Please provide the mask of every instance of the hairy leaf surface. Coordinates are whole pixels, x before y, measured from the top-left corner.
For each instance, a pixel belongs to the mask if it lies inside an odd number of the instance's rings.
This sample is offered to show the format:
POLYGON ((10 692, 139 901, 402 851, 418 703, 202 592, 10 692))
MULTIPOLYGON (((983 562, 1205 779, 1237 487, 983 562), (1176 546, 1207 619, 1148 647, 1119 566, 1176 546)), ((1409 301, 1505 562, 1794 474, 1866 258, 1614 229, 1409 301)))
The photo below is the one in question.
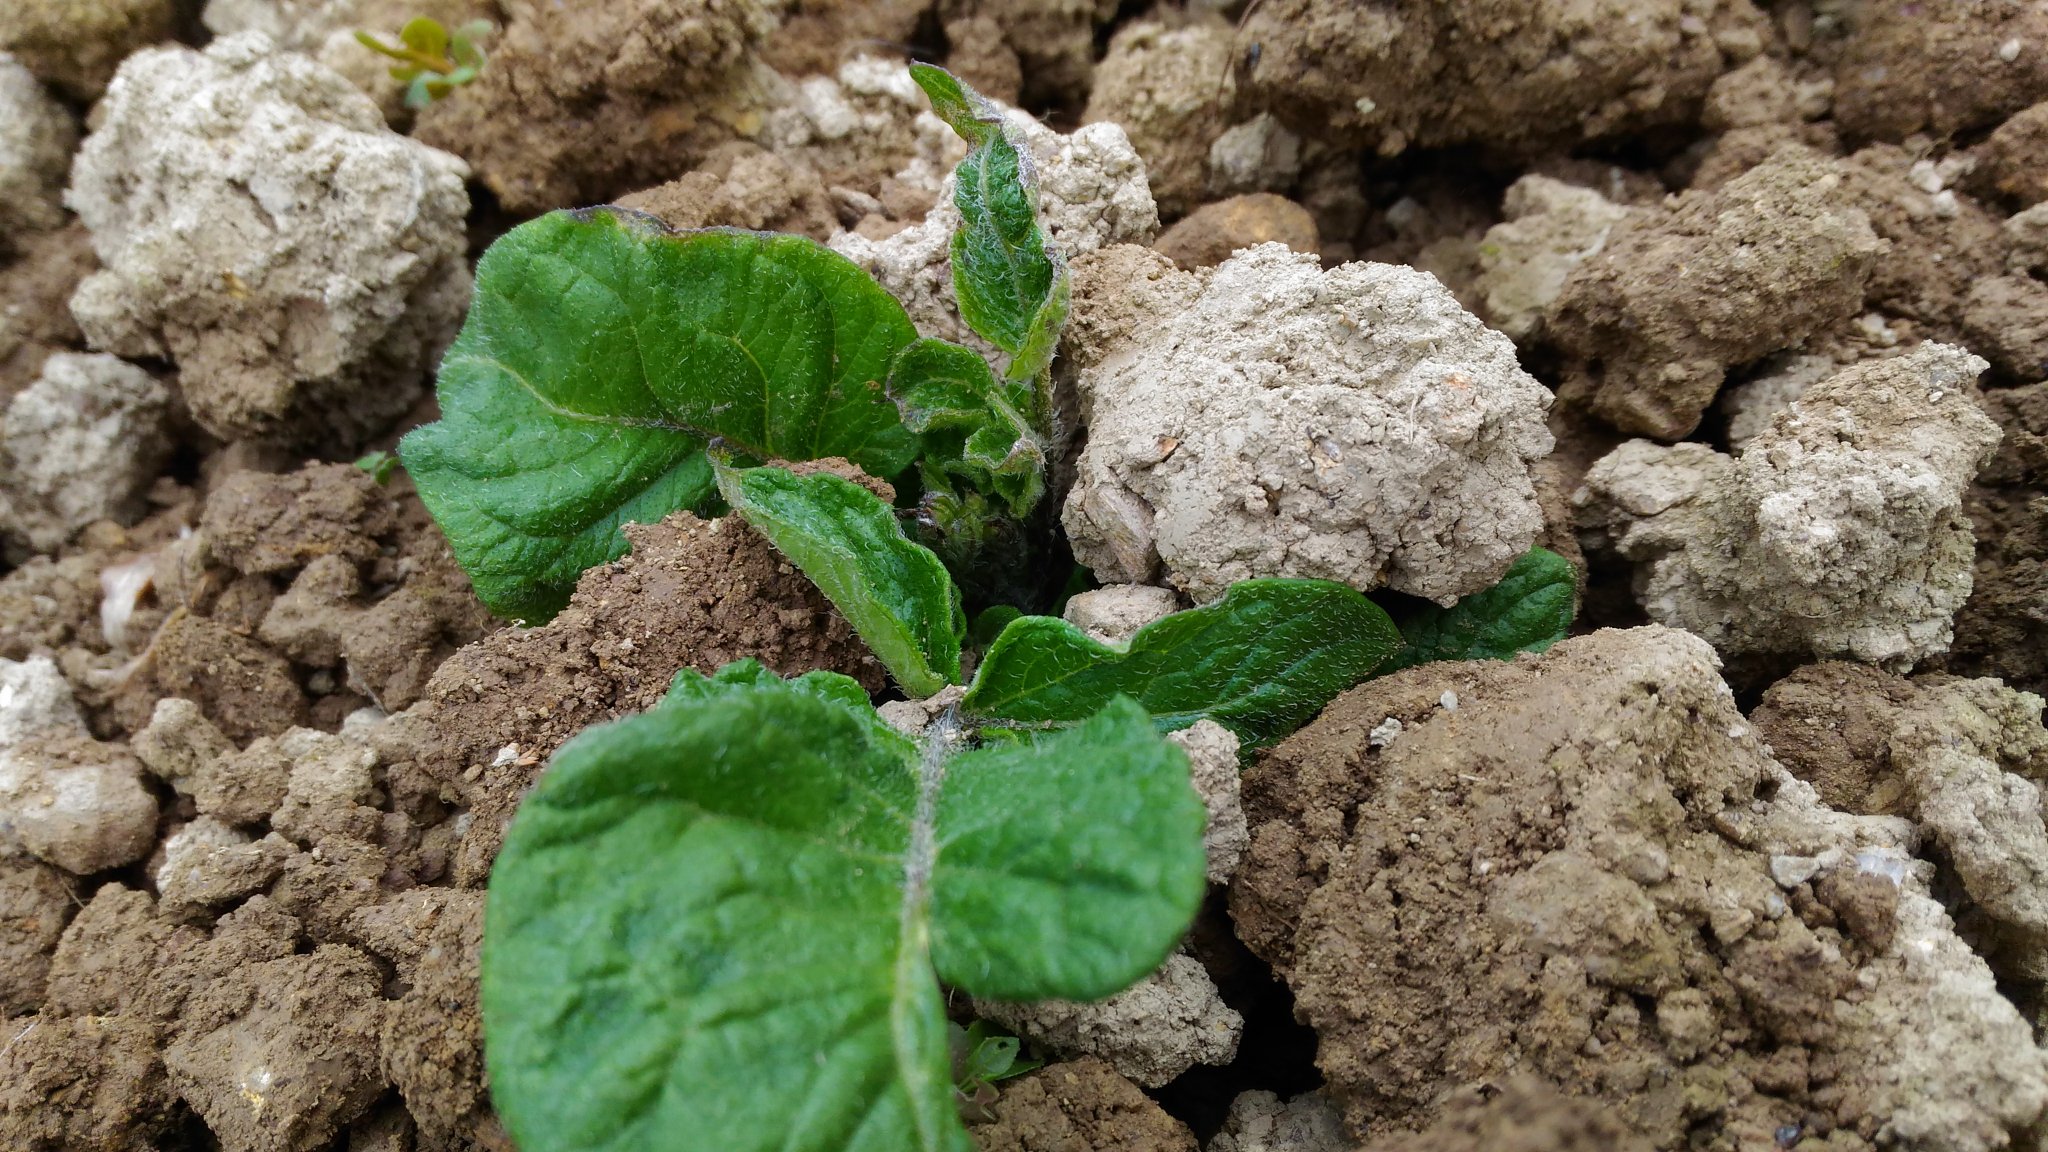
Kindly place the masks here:
POLYGON ((437 385, 443 419, 409 434, 400 447, 404 462, 484 602, 501 615, 543 620, 562 607, 582 570, 625 553, 622 524, 704 504, 714 486, 704 446, 715 437, 739 454, 797 460, 843 455, 874 475, 893 476, 910 464, 920 446, 882 390, 897 353, 918 338, 900 305, 854 265, 808 238, 721 230, 671 234, 652 218, 608 208, 554 213, 522 225, 493 244, 478 265, 474 301, 463 329, 442 363, 437 385))
POLYGON ((971 717, 1036 724, 1072 723, 1088 716, 1120 693, 1134 697, 1167 729, 1184 727, 1206 716, 1232 729, 1247 746, 1258 747, 1279 739, 1315 715, 1331 699, 1378 671, 1401 647, 1401 636, 1384 612, 1347 585, 1321 580, 1269 579, 1236 583, 1220 601, 1154 621, 1122 647, 1102 644, 1061 619, 1031 615, 1011 621, 990 647, 962 706, 971 717))
POLYGON ((1028 155, 1008 134, 1001 110, 939 67, 913 63, 910 73, 931 101, 935 113, 968 143, 971 151, 956 169, 955 203, 963 218, 950 247, 956 299, 963 319, 978 334, 1014 358, 1008 374, 1012 379, 1031 380, 1048 364, 1068 304, 1067 273, 1048 246, 1038 220, 1034 180, 1028 155))
POLYGON ((1576 575, 1569 562, 1548 550, 1535 547, 1518 559, 1496 586, 1465 597, 1448 609, 1422 600, 1393 613, 1406 645, 1386 671, 1437 661, 1479 659, 1511 659, 1518 651, 1541 652, 1566 636, 1575 615, 1576 575))
POLYGON ((1079 726, 1028 744, 956 753, 945 736, 921 748, 825 682, 784 684, 754 667, 709 680, 686 673, 668 702, 646 714, 587 732, 563 748, 509 830, 489 888, 481 982, 487 1055, 496 1108, 520 1147, 566 1152, 972 1152, 954 1109, 940 980, 983 996, 1093 998, 1116 992, 1158 965, 1179 939, 1203 894, 1202 808, 1189 783, 1186 760, 1127 699, 1079 726))
POLYGON ((822 473, 800 477, 779 467, 718 469, 719 490, 731 506, 818 586, 908 693, 928 697, 961 677, 960 651, 966 625, 958 591, 937 555, 905 538, 892 510, 874 493, 838 476, 822 473))

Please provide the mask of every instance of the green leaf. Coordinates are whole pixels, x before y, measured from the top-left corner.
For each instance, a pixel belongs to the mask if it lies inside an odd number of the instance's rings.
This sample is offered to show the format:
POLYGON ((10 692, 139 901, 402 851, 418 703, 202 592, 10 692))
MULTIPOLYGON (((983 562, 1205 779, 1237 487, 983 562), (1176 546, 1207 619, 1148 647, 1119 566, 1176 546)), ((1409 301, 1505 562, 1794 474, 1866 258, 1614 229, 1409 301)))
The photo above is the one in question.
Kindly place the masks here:
POLYGON ((1035 403, 1031 385, 998 380, 981 356, 966 348, 927 338, 905 348, 892 369, 887 390, 897 404, 906 427, 922 435, 925 448, 924 465, 1004 500, 1011 517, 1027 516, 1045 492, 1046 448, 1020 408, 1035 403))
POLYGON ((1386 671, 1440 660, 1509 659, 1521 651, 1541 652, 1566 636, 1575 615, 1576 575, 1568 560, 1537 547, 1519 558, 1499 583, 1484 591, 1467 596, 1448 609, 1423 600, 1393 613, 1406 645, 1386 671))
POLYGON ((874 476, 894 476, 914 459, 919 445, 882 390, 890 365, 917 336, 901 307, 856 266, 807 238, 721 230, 671 234, 650 217, 609 208, 540 217, 498 239, 479 262, 472 311, 439 372, 440 421, 409 433, 400 447, 405 464, 484 602, 499 614, 539 621, 560 610, 581 572, 627 551, 621 525, 703 505, 714 491, 705 443, 717 436, 734 452, 791 460, 846 456, 874 476))
POLYGON ((488 1071, 497 1110, 518 1146, 555 1152, 972 1152, 956 1114, 939 978, 967 995, 1089 999, 1111 994, 1157 967, 1182 935, 1203 894, 1202 813, 1184 758, 1127 699, 1082 726, 1017 747, 952 755, 948 732, 923 749, 866 715, 787 683, 713 679, 717 689, 581 735, 562 749, 510 828, 488 887, 481 983, 488 1071))
POLYGON ((1136 698, 1165 730, 1184 727, 1206 716, 1232 729, 1249 748, 1271 744, 1312 718, 1328 701, 1375 673, 1401 648, 1401 636, 1385 612, 1347 585, 1319 580, 1269 579, 1236 583, 1219 602, 1166 617, 1140 630, 1124 648, 1100 643, 1065 621, 1037 615, 1013 621, 988 650, 961 707, 972 717, 1040 725, 1070 723, 1085 718, 1120 693, 1136 698))
POLYGON ((926 698, 960 678, 960 645, 967 626, 958 591, 937 555, 905 538, 892 509, 870 491, 837 476, 821 473, 800 477, 778 467, 730 469, 718 468, 718 488, 729 504, 820 588, 907 692, 926 698))
POLYGON ((400 32, 400 40, 417 55, 433 59, 444 58, 448 45, 448 31, 437 21, 427 17, 416 17, 405 24, 400 32))
MULTIPOLYGON (((939 67, 913 63, 911 75, 931 101, 935 113, 968 142, 971 151, 956 169, 955 201, 963 220, 950 245, 955 293, 962 318, 977 333, 1018 360, 1050 360, 1049 328, 1054 338, 1065 311, 1065 269, 1049 249, 1038 221, 1036 198, 1028 153, 1009 136, 1001 110, 939 67)), ((1017 374, 1028 380, 1044 366, 1028 363, 1017 374)))
POLYGON ((370 475, 373 480, 381 486, 387 484, 400 465, 398 458, 390 453, 379 449, 366 453, 354 462, 354 466, 370 475))
POLYGON ((733 691, 783 684, 790 688, 851 709, 856 715, 865 716, 871 712, 870 698, 858 681, 842 674, 821 670, 811 671, 785 681, 754 658, 745 658, 726 664, 709 677, 688 668, 678 671, 661 705, 698 703, 719 697, 733 691))

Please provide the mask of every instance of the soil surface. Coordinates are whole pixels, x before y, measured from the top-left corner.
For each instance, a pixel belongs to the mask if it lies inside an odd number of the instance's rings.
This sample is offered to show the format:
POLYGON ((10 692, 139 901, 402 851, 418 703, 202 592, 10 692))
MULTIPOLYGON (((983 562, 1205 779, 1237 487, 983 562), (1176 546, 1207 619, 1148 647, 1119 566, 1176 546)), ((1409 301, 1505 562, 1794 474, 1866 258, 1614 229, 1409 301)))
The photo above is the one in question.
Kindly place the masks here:
POLYGON ((429 386, 491 239, 547 210, 616 201, 682 227, 803 233, 871 270, 929 335, 970 340, 950 290, 952 138, 902 67, 934 60, 1009 106, 1074 281, 1056 372, 1066 452, 1047 500, 1097 583, 1069 616, 1108 637, 1247 576, 1312 574, 1453 601, 1539 542, 1581 569, 1575 637, 1516 661, 1425 665, 1358 686, 1233 776, 1228 742, 1190 732, 1212 810, 1211 900, 1175 957, 1110 1004, 992 1008, 1048 1065, 1004 1084, 970 1127, 989 1152, 1752 1152, 1981 1152, 2048 1147, 2048 413, 2048 7, 1998 0, 1250 0, 518 0, 8 0, 0 6, 0 1029, 0 1149, 53 1152, 514 1152, 489 1103, 476 984, 485 885, 508 821, 565 740, 657 702, 676 673, 753 657, 783 675, 830 668, 920 717, 820 592, 743 522, 681 513, 626 529, 632 552, 584 573, 566 610, 536 627, 491 618, 405 475, 355 464, 436 415, 429 386), (479 78, 417 110, 354 37, 421 15, 494 22, 479 78))

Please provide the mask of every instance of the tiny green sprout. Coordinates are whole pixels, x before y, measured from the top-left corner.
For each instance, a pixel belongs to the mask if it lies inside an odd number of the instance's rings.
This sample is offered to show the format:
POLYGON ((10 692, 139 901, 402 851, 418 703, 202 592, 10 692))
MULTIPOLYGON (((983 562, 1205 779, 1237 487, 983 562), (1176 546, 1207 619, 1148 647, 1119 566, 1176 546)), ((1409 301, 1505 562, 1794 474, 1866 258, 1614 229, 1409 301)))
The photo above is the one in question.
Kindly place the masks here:
POLYGON ((995 1118, 992 1108, 999 1096, 995 1083, 1025 1074, 1042 1066, 1042 1061, 1021 1058, 1021 1044, 1018 1038, 1000 1033, 986 1021, 977 1020, 964 1027, 950 1021, 948 1025, 948 1047, 957 1105, 963 1119, 971 1123, 987 1122, 995 1118))
POLYGON ((354 461, 354 466, 369 474, 374 481, 381 486, 387 484, 400 466, 400 462, 397 456, 387 451, 378 450, 369 452, 354 461))
POLYGON ((400 29, 400 45, 389 45, 364 30, 355 33, 356 39, 366 47, 400 63, 389 70, 392 78, 406 83, 405 106, 418 110, 477 78, 487 59, 478 42, 494 31, 490 21, 480 19, 464 23, 451 32, 438 21, 425 17, 416 17, 400 29))

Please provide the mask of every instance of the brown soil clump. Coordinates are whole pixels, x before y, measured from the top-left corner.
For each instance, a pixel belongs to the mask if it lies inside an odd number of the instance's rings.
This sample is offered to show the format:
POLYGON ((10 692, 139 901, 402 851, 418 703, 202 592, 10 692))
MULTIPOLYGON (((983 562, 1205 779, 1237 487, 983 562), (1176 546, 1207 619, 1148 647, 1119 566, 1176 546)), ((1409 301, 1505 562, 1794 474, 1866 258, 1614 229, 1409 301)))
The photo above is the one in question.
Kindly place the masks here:
POLYGON ((1085 1057, 1071 1062, 1052 1065, 1001 1085, 1001 1096, 993 1107, 997 1119, 970 1128, 982 1152, 1196 1152, 1197 1146, 1192 1134, 1131 1083, 1098 1058, 1085 1057))
POLYGON ((12 262, 0 266, 0 406, 36 380, 51 352, 82 349, 84 339, 69 309, 69 299, 81 280, 97 266, 85 228, 76 224, 51 232, 31 232, 16 239, 19 250, 12 262))
POLYGON ((1834 116, 1844 133, 1855 138, 1900 141, 1919 131, 1942 137, 1993 123, 2048 96, 2048 12, 2023 4, 1982 4, 1967 0, 1932 0, 1918 4, 1873 4, 1859 10, 1854 29, 1835 68, 1834 116))
POLYGON ((1737 1147, 1768 1147, 1788 1126, 1864 1150, 1912 1130, 1942 1149, 1991 1150, 2036 1123, 2048 1101, 2048 1071, 2026 1028, 1904 859, 1911 832, 1898 821, 1836 814, 1769 758, 1722 683, 1705 643, 1669 629, 1598 632, 1518 662, 1441 665, 1400 673, 1341 696, 1319 720, 1267 754, 1244 782, 1254 842, 1230 897, 1240 936, 1294 987, 1298 1015, 1316 1029, 1327 1089, 1355 1132, 1423 1131, 1447 1119, 1462 1093, 1522 1071, 1601 1104, 1633 1135, 1658 1149, 1681 1149, 1703 1134, 1737 1147), (1905 940, 1947 972, 1900 965, 1905 940), (1973 1008, 1933 1000, 1964 993, 1973 1008))
POLYGON ((1605 1110, 1589 1102, 1564 1096, 1541 1080, 1524 1076, 1468 1093, 1447 1106, 1445 1118, 1420 1134, 1390 1136, 1369 1142, 1360 1152, 1648 1152, 1649 1144, 1633 1135, 1605 1110))
POLYGON ((587 5, 524 5, 490 48, 489 67, 455 99, 439 100, 421 112, 414 132, 421 140, 465 158, 507 211, 524 214, 603 201, 624 191, 690 170, 713 146, 734 139, 740 126, 759 124, 760 78, 753 75, 752 49, 774 25, 769 7, 752 0, 608 0, 587 5))
POLYGON ((1169 257, 1183 270, 1217 266, 1237 251, 1269 242, 1281 242, 1294 251, 1313 253, 1319 249, 1319 238, 1314 219, 1308 211, 1292 201, 1271 193, 1252 193, 1205 205, 1166 230, 1153 244, 1154 249, 1169 257))
POLYGON ((503 631, 456 654, 435 673, 424 701, 378 735, 380 749, 392 763, 392 786, 401 793, 470 807, 473 822, 464 840, 455 879, 463 885, 481 884, 517 802, 555 748, 585 727, 643 710, 660 700, 677 670, 687 667, 708 673, 735 659, 754 657, 784 676, 822 668, 850 674, 873 692, 885 683, 882 668, 819 591, 758 535, 733 518, 707 522, 679 512, 657 525, 628 525, 632 554, 584 573, 567 609, 543 627, 503 631))

